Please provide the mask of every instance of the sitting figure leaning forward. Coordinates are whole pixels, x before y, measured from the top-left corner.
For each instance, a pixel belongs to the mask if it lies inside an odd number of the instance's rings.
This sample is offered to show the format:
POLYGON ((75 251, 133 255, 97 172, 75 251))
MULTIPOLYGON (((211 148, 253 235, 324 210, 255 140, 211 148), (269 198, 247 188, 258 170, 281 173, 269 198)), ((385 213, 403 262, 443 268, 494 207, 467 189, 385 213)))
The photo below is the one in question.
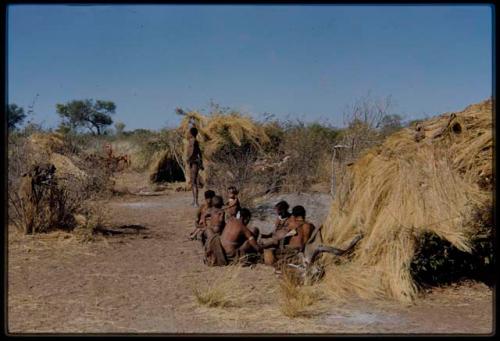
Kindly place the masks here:
POLYGON ((247 255, 253 253, 260 253, 262 249, 257 243, 255 239, 255 235, 247 226, 251 218, 251 212, 247 209, 243 207, 240 211, 240 219, 233 217, 228 218, 221 234, 215 232, 207 228, 207 240, 205 244, 205 264, 212 266, 221 266, 234 262, 247 255))

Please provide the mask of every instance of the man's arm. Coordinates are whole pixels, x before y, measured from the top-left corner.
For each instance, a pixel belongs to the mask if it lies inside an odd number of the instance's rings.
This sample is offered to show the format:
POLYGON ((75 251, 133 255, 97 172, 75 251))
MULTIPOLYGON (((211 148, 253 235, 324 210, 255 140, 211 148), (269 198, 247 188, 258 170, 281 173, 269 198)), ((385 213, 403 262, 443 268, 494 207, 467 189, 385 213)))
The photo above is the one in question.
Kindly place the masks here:
POLYGON ((203 207, 203 206, 199 208, 196 215, 196 222, 195 222, 197 226, 201 223, 200 222, 202 215, 203 209, 202 211, 203 207))
POLYGON ((232 204, 231 201, 228 201, 223 208, 224 209, 228 209, 236 206, 237 205, 237 201, 235 200, 232 204))
POLYGON ((201 219, 201 223, 200 224, 204 226, 202 227, 206 227, 208 226, 207 222, 207 218, 211 218, 211 214, 210 210, 206 212, 202 215, 201 219))
POLYGON ((308 242, 311 235, 314 230, 314 225, 309 223, 307 223, 302 226, 302 231, 303 241, 304 245, 308 242))
POLYGON ((247 227, 243 227, 242 231, 248 242, 257 252, 261 252, 262 248, 260 245, 258 245, 252 233, 247 227))

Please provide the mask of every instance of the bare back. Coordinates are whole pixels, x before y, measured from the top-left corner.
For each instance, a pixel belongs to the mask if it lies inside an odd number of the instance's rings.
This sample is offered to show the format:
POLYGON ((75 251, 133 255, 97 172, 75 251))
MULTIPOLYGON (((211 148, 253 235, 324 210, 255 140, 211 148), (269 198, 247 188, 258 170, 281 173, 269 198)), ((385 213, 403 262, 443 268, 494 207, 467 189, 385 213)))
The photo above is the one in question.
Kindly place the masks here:
POLYGON ((242 221, 234 217, 230 217, 227 221, 223 231, 221 235, 221 242, 224 249, 227 255, 231 256, 235 254, 236 250, 247 240, 252 237, 253 237, 253 233, 242 223, 242 221))

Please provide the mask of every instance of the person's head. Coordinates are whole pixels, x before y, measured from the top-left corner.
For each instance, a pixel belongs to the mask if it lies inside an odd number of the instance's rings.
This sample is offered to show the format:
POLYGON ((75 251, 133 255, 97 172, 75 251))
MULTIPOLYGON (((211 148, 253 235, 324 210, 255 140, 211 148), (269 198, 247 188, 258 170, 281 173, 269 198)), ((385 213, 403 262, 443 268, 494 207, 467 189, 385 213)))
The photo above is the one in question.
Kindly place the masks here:
POLYGON ((304 207, 300 205, 296 205, 298 206, 293 207, 292 212, 292 216, 295 218, 300 218, 305 219, 306 213, 306 211, 304 207))
POLYGON ((279 201, 275 206, 275 210, 278 215, 283 218, 289 216, 289 211, 288 213, 289 205, 286 201, 279 201))
POLYGON ((245 208, 241 208, 240 211, 240 218, 243 224, 246 225, 248 224, 251 219, 251 213, 249 209, 245 208))
POLYGON ((216 208, 222 208, 223 204, 223 198, 221 196, 217 195, 215 195, 212 199, 212 206, 216 208))
POLYGON ((206 190, 204 194, 205 201, 210 205, 212 204, 212 200, 215 195, 216 195, 214 191, 212 190, 206 190))
POLYGON ((236 197, 238 193, 239 193, 235 186, 229 186, 228 189, 228 194, 231 199, 237 198, 236 197))
POLYGON ((195 127, 191 127, 189 131, 191 136, 196 137, 198 133, 198 129, 195 127))

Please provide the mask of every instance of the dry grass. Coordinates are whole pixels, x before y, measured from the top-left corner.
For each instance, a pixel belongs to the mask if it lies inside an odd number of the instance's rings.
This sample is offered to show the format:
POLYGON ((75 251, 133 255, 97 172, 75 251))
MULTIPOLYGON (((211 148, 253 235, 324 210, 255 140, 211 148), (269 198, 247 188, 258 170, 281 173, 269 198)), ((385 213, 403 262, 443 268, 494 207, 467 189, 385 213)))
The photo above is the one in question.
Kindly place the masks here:
MULTIPOLYGON (((206 183, 207 175, 214 166, 214 161, 220 153, 226 153, 228 148, 237 150, 240 147, 248 146, 256 151, 261 151, 263 147, 270 142, 270 140, 263 127, 255 122, 250 118, 234 112, 227 114, 216 112, 208 116, 202 115, 194 111, 185 114, 178 131, 184 138, 181 152, 179 152, 179 146, 176 146, 177 153, 182 155, 183 161, 184 169, 189 169, 186 158, 186 151, 188 144, 187 139, 191 122, 198 129, 199 133, 200 146, 203 154, 205 170, 199 172, 202 183, 206 183)), ((189 174, 186 174, 186 178, 189 178, 189 174)))
POLYGON ((279 284, 280 310, 282 314, 290 318, 305 317, 309 317, 313 316, 314 309, 312 309, 314 304, 318 302, 320 295, 318 291, 318 287, 310 286, 301 286, 298 279, 291 270, 284 269, 279 284))
POLYGON ((62 229, 71 230, 80 225, 75 218, 76 215, 84 216, 88 224, 94 224, 92 219, 100 214, 98 209, 89 208, 89 202, 106 192, 110 187, 111 182, 110 175, 104 168, 103 164, 95 163, 93 159, 85 159, 86 155, 65 143, 64 138, 58 134, 44 134, 38 133, 27 137, 20 136, 9 138, 9 171, 8 175, 9 189, 9 220, 21 230, 25 230, 29 221, 33 221, 33 232, 45 232, 55 229, 62 229), (21 182, 21 175, 29 170, 31 166, 48 161, 55 165, 55 182, 41 191, 40 199, 35 203, 30 203, 21 197, 19 190, 21 182))
POLYGON ((217 269, 222 273, 212 282, 202 286, 197 285, 192 289, 195 300, 199 305, 211 308, 217 308, 236 307, 244 305, 246 301, 248 301, 250 294, 241 280, 241 267, 236 265, 232 265, 217 269))
POLYGON ((426 232, 431 232, 465 252, 472 252, 471 236, 475 233, 473 219, 478 208, 492 206, 491 186, 484 186, 492 181, 492 101, 486 101, 467 108, 450 121, 447 114, 423 123, 425 138, 417 143, 414 138, 415 132, 408 128, 391 135, 382 145, 365 152, 350 168, 349 176, 341 186, 324 225, 324 240, 334 245, 343 244, 362 231, 365 236, 358 246, 351 263, 332 267, 329 272, 336 272, 329 279, 333 290, 339 292, 355 292, 370 296, 384 295, 405 302, 412 301, 418 293, 418 289, 411 275, 410 268, 420 237, 426 232), (456 129, 456 124, 460 125, 460 129, 456 129))

